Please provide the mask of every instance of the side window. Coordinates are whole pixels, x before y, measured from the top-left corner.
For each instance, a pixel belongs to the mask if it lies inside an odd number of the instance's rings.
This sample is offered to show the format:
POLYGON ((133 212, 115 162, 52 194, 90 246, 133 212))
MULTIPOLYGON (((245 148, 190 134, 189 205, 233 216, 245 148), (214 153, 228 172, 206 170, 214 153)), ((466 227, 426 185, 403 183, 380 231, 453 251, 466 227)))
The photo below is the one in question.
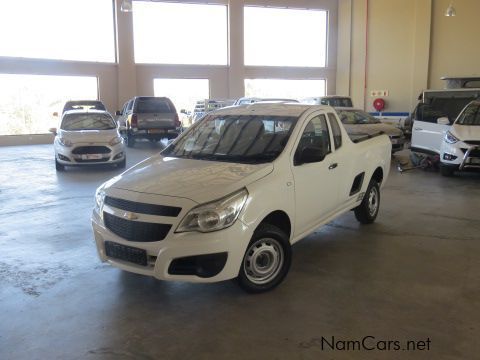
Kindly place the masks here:
POLYGON ((307 148, 319 153, 321 153, 325 156, 331 152, 329 132, 326 120, 325 115, 318 115, 309 121, 306 126, 303 132, 296 150, 295 155, 295 159, 298 159, 305 150, 307 148))
POLYGON ((333 136, 335 149, 339 149, 342 145, 342 139, 341 130, 337 120, 334 114, 330 113, 328 113, 329 122, 330 126, 333 136))
POLYGON ((134 101, 133 99, 129 101, 127 105, 127 112, 131 111, 133 108, 134 101))

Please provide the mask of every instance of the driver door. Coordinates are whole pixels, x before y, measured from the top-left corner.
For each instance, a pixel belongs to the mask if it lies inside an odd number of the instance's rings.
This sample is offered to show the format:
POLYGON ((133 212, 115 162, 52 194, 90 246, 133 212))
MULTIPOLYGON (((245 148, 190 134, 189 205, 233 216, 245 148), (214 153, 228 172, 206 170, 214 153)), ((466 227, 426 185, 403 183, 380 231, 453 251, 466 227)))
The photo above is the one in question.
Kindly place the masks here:
POLYGON ((300 234, 307 231, 334 212, 338 206, 338 193, 337 188, 338 180, 338 163, 335 152, 332 152, 331 140, 329 128, 324 114, 314 116, 305 122, 302 132, 295 151, 292 167, 292 171, 294 179, 296 206, 295 231, 296 235, 300 234), (306 163, 299 163, 298 160, 306 147, 317 148, 321 148, 325 156, 322 160, 306 163))

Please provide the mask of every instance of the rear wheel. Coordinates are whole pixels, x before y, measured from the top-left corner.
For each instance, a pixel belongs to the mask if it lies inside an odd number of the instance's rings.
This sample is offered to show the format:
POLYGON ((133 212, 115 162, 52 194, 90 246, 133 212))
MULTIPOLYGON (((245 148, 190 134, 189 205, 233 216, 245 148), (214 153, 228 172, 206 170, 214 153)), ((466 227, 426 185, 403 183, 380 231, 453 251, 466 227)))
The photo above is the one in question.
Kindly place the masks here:
POLYGON ((380 194, 379 185, 375 180, 371 180, 366 192, 360 205, 354 209, 355 216, 358 221, 363 224, 369 224, 374 222, 378 214, 380 205, 380 194))
POLYGON ((135 143, 135 139, 131 134, 127 133, 126 140, 127 147, 131 148, 134 147, 135 143))
POLYGON ((455 169, 454 167, 441 164, 440 167, 440 172, 442 176, 450 177, 454 175, 455 169))
POLYGON ((55 159, 55 165, 56 171, 63 171, 65 170, 65 166, 59 163, 57 159, 55 159))
POLYGON ((246 291, 252 293, 259 293, 271 290, 282 282, 289 270, 291 263, 291 247, 287 235, 280 229, 275 226, 268 224, 262 224, 255 232, 249 244, 244 256, 239 273, 238 280, 240 286, 246 291))

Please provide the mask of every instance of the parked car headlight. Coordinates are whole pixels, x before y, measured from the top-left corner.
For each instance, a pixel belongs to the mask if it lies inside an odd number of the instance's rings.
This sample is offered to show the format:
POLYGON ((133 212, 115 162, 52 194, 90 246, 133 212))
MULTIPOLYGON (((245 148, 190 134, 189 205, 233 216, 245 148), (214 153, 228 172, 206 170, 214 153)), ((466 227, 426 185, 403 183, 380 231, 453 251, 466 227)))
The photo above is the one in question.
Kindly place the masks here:
POLYGON ((59 140, 60 145, 64 146, 65 147, 71 147, 73 145, 71 141, 65 138, 59 137, 58 142, 59 140))
POLYGON ((112 139, 111 139, 109 143, 110 146, 114 146, 122 142, 123 140, 123 138, 121 137, 116 137, 112 139))
POLYGON ((229 227, 236 221, 248 198, 248 192, 245 188, 241 190, 216 201, 195 207, 186 215, 179 225, 176 231, 181 232, 197 231, 202 232, 210 232, 220 230, 229 227))
POLYGON ((450 131, 447 131, 444 138, 445 142, 450 143, 448 144, 453 144, 459 141, 459 139, 453 135, 450 131))
POLYGON ((99 213, 100 213, 104 203, 105 198, 105 194, 104 187, 103 185, 96 190, 95 195, 95 211, 99 213))

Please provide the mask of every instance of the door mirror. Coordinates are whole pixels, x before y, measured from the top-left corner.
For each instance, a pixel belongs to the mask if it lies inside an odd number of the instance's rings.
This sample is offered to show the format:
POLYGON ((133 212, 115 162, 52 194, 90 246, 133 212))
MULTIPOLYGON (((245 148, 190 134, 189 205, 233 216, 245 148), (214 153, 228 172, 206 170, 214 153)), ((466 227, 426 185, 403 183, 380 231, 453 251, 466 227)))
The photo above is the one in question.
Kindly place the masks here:
POLYGON ((57 129, 55 128, 49 128, 49 132, 50 132, 55 135, 57 134, 57 129))
POLYGON ((122 115, 121 111, 117 110, 115 114, 117 116, 121 116, 122 115))
POLYGON ((437 119, 437 124, 442 125, 450 125, 450 122, 448 118, 446 117, 441 117, 437 119))
POLYGON ((323 148, 311 146, 305 146, 298 155, 295 160, 295 165, 301 165, 307 163, 311 163, 323 161, 326 155, 323 148))

